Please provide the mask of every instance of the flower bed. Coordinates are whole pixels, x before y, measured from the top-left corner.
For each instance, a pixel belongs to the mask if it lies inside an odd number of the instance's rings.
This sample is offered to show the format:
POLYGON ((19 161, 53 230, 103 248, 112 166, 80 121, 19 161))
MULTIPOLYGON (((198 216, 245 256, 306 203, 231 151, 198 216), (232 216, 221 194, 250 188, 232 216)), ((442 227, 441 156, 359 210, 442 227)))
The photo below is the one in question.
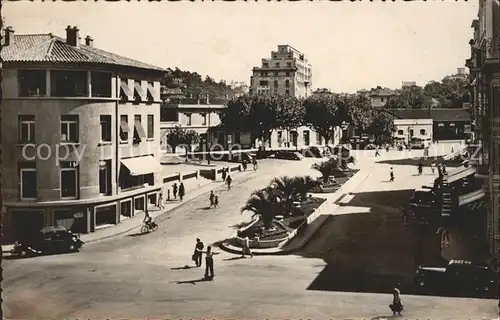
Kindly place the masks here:
POLYGON ((259 240, 273 240, 282 238, 288 235, 289 230, 278 222, 274 221, 271 229, 264 229, 264 225, 262 221, 257 221, 259 222, 254 223, 251 227, 243 230, 239 230, 237 236, 241 238, 249 237, 251 239, 259 238, 259 240))

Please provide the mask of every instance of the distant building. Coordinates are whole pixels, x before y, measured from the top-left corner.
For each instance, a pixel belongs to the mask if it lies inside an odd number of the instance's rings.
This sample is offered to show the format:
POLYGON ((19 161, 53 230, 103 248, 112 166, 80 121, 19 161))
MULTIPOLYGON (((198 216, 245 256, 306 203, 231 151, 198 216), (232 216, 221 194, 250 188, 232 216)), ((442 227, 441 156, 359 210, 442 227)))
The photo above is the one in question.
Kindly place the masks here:
POLYGON ((397 95, 396 92, 390 89, 386 88, 375 88, 377 89, 373 89, 370 93, 371 106, 374 108, 383 108, 391 98, 393 98, 397 95))
POLYGON ((306 97, 310 95, 312 82, 312 68, 304 54, 289 45, 278 45, 278 51, 271 51, 271 57, 262 59, 261 66, 253 68, 250 83, 250 93, 274 93, 285 94, 300 97, 306 97))
POLYGON ((333 94, 329 89, 325 88, 320 88, 318 89, 313 92, 312 91, 312 95, 316 96, 331 95, 333 94))
POLYGON ((453 75, 446 76, 444 79, 445 80, 467 80, 468 78, 468 76, 465 68, 457 68, 457 73, 453 75))
POLYGON ((1 54, 3 61, 3 99, 2 103, 3 173, 4 234, 12 241, 32 236, 45 226, 61 225, 75 232, 88 233, 100 227, 119 223, 121 219, 148 210, 148 203, 155 203, 163 184, 159 159, 160 145, 160 82, 165 73, 164 69, 98 49, 89 35, 81 44, 78 27, 67 26, 65 38, 49 34, 27 34, 15 35, 12 28, 6 28, 5 42, 1 54))
POLYGON ((412 87, 417 85, 415 81, 403 81, 402 84, 402 88, 412 87))

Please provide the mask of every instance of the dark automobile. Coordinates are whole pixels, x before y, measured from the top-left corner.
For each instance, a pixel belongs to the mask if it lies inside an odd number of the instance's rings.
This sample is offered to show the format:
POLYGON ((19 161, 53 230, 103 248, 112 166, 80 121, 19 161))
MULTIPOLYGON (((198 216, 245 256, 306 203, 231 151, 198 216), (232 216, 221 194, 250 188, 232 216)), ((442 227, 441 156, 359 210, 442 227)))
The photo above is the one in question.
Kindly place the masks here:
POLYGON ((270 156, 270 158, 280 159, 289 160, 300 160, 304 159, 304 156, 298 152, 284 151, 278 151, 270 156))
POLYGON ((437 211, 436 199, 436 195, 432 189, 426 188, 420 188, 415 190, 409 202, 409 209, 413 215, 416 221, 422 224, 427 224, 432 222, 438 218, 437 211))
POLYGON ((56 226, 52 227, 48 227, 41 229, 39 233, 29 239, 26 239, 16 242, 12 250, 12 254, 19 257, 23 257, 46 254, 50 254, 64 252, 76 252, 83 246, 84 242, 80 240, 79 236, 61 226, 56 226))
POLYGON ((319 150, 321 149, 315 146, 311 146, 307 148, 302 150, 302 152, 301 152, 304 157, 314 157, 319 158, 323 156, 323 150, 319 150))
POLYGON ((415 279, 415 283, 422 293, 444 294, 455 295, 470 295, 484 297, 494 297, 498 294, 497 289, 497 279, 496 274, 493 269, 485 265, 475 264, 470 261, 462 260, 451 260, 448 265, 443 267, 419 266, 416 271, 415 279))

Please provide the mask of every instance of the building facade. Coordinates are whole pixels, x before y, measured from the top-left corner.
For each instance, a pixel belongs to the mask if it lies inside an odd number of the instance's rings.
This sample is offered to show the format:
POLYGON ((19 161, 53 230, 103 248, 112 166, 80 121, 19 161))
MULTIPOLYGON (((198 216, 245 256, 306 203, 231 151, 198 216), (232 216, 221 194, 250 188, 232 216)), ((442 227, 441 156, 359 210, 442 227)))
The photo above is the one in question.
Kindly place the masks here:
POLYGON ((480 151, 476 167, 477 171, 487 179, 484 186, 486 193, 485 198, 488 204, 487 215, 486 232, 491 254, 499 258, 500 245, 499 184, 500 162, 500 148, 499 143, 500 129, 500 8, 498 2, 491 0, 479 0, 478 18, 472 21, 473 37, 469 42, 472 56, 466 60, 466 65, 469 69, 469 80, 471 81, 472 111, 474 127, 474 134, 476 143, 480 144, 480 151))
POLYGON ((75 232, 87 233, 104 226, 116 224, 139 211, 147 210, 148 203, 155 202, 162 185, 161 166, 158 159, 160 148, 160 81, 164 73, 163 69, 97 49, 93 45, 93 39, 89 37, 81 44, 78 27, 67 26, 65 39, 51 34, 15 35, 12 28, 6 28, 5 45, 1 53, 3 60, 3 99, 2 103, 3 161, 4 232, 8 241, 30 236, 45 226, 61 225, 75 232))
POLYGON ((250 81, 250 93, 270 93, 285 94, 300 97, 305 97, 309 96, 311 92, 312 76, 312 68, 304 54, 289 45, 278 45, 278 51, 271 51, 271 58, 266 58, 262 59, 261 66, 253 68, 253 72, 250 81))
POLYGON ((370 96, 371 104, 373 108, 381 108, 385 107, 385 106, 390 99, 396 96, 396 92, 390 89, 386 88, 378 88, 371 91, 370 96))

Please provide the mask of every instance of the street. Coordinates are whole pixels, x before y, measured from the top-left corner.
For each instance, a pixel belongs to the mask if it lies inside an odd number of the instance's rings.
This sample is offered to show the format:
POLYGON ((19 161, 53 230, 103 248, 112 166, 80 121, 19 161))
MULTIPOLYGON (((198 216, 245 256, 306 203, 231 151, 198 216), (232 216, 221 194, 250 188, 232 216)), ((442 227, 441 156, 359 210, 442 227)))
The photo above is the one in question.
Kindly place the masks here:
POLYGON ((243 258, 215 249, 219 253, 215 258, 215 277, 213 281, 203 281, 204 268, 194 268, 191 259, 196 237, 200 237, 206 245, 228 238, 238 224, 250 217, 239 213, 239 209, 253 190, 264 187, 273 177, 285 174, 299 175, 310 171, 310 164, 318 159, 307 159, 301 162, 281 160, 261 160, 257 173, 235 185, 230 192, 219 186, 220 209, 208 209, 208 195, 195 199, 157 219, 161 228, 155 233, 140 236, 134 232, 85 246, 80 253, 4 261, 4 311, 7 319, 111 318, 210 318, 214 319, 235 318, 381 319, 391 315, 388 305, 392 298, 390 291, 397 280, 402 283, 402 299, 405 306, 404 319, 491 319, 497 317, 497 302, 493 300, 421 296, 410 296, 404 288, 417 261, 435 258, 433 250, 423 251, 419 248, 431 246, 420 242, 410 229, 403 226, 397 208, 411 196, 411 190, 431 181, 430 173, 414 177, 414 166, 394 165, 396 179, 394 183, 387 182, 390 164, 374 164, 369 177, 360 185, 348 204, 339 208, 301 252, 286 256, 256 256, 252 258, 243 258), (337 281, 333 273, 338 273, 345 281, 337 281), (371 276, 361 276, 365 270, 370 270, 371 276))

